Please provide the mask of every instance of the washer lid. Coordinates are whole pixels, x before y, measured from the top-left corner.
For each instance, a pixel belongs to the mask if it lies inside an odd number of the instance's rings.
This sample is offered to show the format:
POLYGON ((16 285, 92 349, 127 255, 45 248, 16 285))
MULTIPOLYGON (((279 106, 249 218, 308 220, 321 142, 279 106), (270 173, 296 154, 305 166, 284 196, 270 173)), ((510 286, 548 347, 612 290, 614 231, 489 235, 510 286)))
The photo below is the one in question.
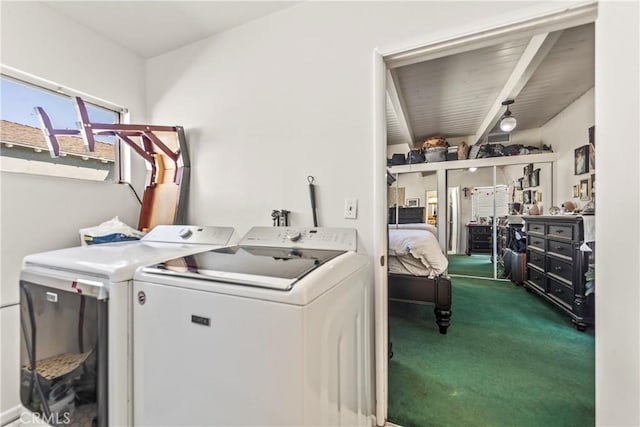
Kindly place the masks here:
POLYGON ((290 290, 296 282, 307 274, 326 262, 346 252, 342 251, 278 248, 243 246, 233 246, 209 251, 170 260, 143 269, 146 273, 169 275, 233 283, 282 290, 290 290))

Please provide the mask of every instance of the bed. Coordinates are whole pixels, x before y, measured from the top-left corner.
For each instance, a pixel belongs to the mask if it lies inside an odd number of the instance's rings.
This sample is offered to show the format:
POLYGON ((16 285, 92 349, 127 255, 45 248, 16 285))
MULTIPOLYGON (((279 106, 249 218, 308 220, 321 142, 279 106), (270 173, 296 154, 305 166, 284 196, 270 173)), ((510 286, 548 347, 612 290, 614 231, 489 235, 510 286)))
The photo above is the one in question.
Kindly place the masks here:
POLYGON ((434 226, 423 223, 416 224, 389 224, 388 293, 389 300, 422 304, 433 304, 436 321, 440 334, 446 334, 451 319, 451 283, 446 273, 448 262, 439 245, 436 235, 436 230, 434 226))

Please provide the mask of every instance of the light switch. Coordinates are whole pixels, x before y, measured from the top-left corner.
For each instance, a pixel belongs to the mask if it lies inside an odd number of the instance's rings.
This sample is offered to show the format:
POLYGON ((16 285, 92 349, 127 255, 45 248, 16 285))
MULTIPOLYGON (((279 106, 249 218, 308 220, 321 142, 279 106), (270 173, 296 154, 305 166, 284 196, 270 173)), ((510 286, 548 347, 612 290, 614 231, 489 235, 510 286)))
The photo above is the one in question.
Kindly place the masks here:
POLYGON ((347 198, 345 199, 344 208, 344 218, 349 219, 356 219, 357 217, 357 199, 353 198, 347 198))

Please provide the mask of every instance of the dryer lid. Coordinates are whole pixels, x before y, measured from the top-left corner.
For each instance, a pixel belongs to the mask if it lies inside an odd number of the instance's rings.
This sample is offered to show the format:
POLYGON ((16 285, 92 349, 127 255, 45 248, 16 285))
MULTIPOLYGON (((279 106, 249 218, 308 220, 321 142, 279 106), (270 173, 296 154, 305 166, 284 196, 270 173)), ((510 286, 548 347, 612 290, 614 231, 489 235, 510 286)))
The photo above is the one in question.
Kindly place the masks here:
POLYGON ((107 278, 112 282, 131 280, 137 268, 164 260, 217 248, 227 244, 235 229, 228 227, 200 226, 184 225, 158 225, 140 240, 80 246, 27 255, 24 259, 24 268, 28 269, 39 268, 75 273, 81 273, 92 276, 107 278))
POLYGON ((170 260, 142 269, 147 273, 185 277, 214 281, 218 281, 281 290, 288 290, 292 288, 295 282, 328 261, 346 252, 342 251, 241 246, 233 246, 209 251, 170 260))

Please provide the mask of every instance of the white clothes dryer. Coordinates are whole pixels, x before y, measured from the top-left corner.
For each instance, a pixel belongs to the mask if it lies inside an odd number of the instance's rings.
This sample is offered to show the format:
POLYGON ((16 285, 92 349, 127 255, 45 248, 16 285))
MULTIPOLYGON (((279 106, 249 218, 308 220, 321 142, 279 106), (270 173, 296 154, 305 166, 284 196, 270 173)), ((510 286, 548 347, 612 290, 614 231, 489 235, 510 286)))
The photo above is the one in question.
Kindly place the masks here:
POLYGON ((370 426, 373 400, 373 301, 372 270, 367 257, 357 253, 357 238, 355 229, 323 228, 253 227, 236 246, 203 252, 142 268, 135 273, 134 282, 134 423, 141 426, 179 425, 218 426, 248 425, 257 426, 370 426))
POLYGON ((235 229, 227 227, 159 225, 138 241, 132 241, 75 247, 25 256, 20 278, 22 343, 21 350, 21 403, 33 416, 49 424, 95 425, 100 426, 114 425, 123 426, 132 425, 132 351, 131 334, 132 280, 135 269, 141 266, 226 245, 232 237, 235 229))

